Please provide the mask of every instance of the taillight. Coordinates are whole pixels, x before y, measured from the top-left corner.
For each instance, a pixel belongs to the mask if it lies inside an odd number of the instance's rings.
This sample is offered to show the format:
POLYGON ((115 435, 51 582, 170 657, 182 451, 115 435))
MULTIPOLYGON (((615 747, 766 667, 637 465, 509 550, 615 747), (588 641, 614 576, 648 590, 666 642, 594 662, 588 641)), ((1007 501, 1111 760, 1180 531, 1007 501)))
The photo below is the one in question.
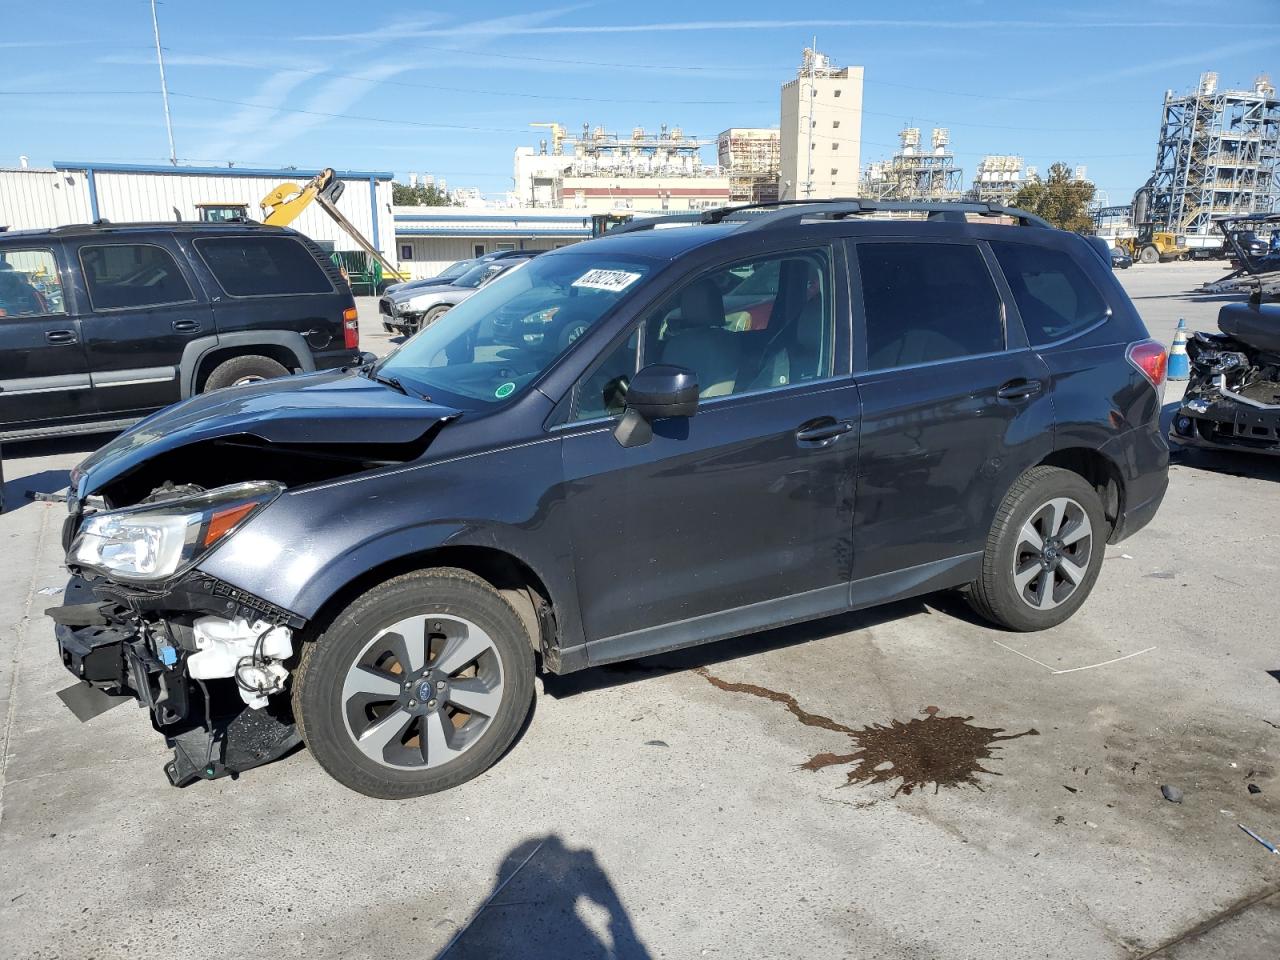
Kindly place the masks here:
POLYGON ((1162 390, 1166 378, 1167 368, 1167 354, 1163 345, 1154 340, 1149 339, 1129 344, 1126 356, 1128 360, 1158 391, 1162 390))
POLYGON ((345 348, 354 350, 359 348, 359 335, 358 312, 356 308, 352 307, 344 310, 342 316, 345 348))

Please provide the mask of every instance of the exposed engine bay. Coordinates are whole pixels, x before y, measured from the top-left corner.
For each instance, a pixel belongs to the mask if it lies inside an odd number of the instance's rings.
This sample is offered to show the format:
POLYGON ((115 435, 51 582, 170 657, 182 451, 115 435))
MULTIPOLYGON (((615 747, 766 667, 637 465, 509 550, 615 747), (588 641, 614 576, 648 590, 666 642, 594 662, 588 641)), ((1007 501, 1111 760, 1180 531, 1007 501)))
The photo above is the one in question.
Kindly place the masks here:
POLYGON ((1219 315, 1219 334, 1198 332, 1186 342, 1191 372, 1181 407, 1174 418, 1170 438, 1179 444, 1274 454, 1280 454, 1280 306, 1236 303, 1224 306, 1219 315))

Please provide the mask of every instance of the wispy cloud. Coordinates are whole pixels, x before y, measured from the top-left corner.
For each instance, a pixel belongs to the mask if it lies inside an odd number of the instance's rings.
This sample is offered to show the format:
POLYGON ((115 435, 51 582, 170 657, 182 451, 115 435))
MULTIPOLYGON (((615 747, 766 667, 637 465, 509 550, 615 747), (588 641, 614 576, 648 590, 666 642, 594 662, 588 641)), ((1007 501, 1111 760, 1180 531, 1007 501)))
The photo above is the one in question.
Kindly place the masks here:
POLYGON ((540 24, 580 8, 562 7, 547 10, 452 24, 442 23, 439 17, 425 19, 417 17, 397 20, 369 31, 352 33, 305 35, 298 38, 303 41, 337 41, 350 42, 369 41, 382 43, 419 37, 458 36, 481 40, 511 35, 541 32, 540 24))
POLYGON ((100 42, 99 40, 85 39, 74 40, 66 39, 40 40, 0 41, 0 49, 52 48, 95 44, 100 42))
MULTIPOLYGON (((757 19, 655 22, 635 24, 618 24, 512 25, 500 32, 510 35, 548 35, 660 33, 723 31, 777 31, 783 29, 875 28, 902 28, 967 31, 984 30, 1044 30, 1118 28, 1167 29, 1195 29, 1221 26, 1214 21, 1174 20, 1045 19, 1038 20, 990 19, 897 19, 863 18, 853 19, 757 19)), ((311 41, 349 41, 353 39, 378 40, 483 36, 497 23, 522 19, 514 17, 473 23, 414 26, 405 24, 391 25, 361 34, 319 34, 300 38, 311 41)), ((544 18, 557 15, 563 11, 551 11, 544 18)))
POLYGON ((1215 60, 1224 59, 1280 46, 1280 36, 1274 35, 1266 39, 1220 46, 1180 56, 1149 61, 1102 73, 1081 73, 1069 80, 1061 83, 1019 91, 1019 95, 1029 98, 1051 96, 1147 75, 1167 72, 1176 68, 1188 66, 1211 67, 1215 60))

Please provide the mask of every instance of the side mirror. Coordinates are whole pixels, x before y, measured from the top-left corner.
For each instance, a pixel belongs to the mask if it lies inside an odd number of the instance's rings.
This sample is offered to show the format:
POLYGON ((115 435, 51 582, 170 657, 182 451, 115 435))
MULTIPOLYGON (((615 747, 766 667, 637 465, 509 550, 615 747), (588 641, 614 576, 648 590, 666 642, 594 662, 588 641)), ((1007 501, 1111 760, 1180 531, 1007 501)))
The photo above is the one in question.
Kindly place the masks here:
POLYGON ((631 380, 626 395, 626 411, 615 432, 615 437, 624 448, 641 445, 652 439, 652 422, 658 419, 693 416, 697 410, 699 391, 696 374, 685 368, 673 365, 653 364, 642 368, 631 380))

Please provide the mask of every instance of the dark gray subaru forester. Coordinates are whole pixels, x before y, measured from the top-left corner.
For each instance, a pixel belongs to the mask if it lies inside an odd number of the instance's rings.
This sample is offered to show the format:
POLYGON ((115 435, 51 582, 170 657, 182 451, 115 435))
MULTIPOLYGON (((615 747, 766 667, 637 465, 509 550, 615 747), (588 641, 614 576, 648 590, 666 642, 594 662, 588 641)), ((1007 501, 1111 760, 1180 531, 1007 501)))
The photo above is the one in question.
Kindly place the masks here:
POLYGON ((917 205, 846 201, 723 211, 632 223, 600 239, 545 254, 487 287, 375 365, 219 390, 166 409, 113 440, 74 470, 64 539, 72 578, 54 617, 61 658, 81 682, 63 695, 85 717, 125 694, 141 699, 174 753, 165 770, 175 785, 247 770, 304 742, 333 777, 363 794, 394 799, 445 789, 480 774, 509 747, 532 707, 535 669, 568 672, 948 588, 960 588, 983 617, 1010 630, 1042 630, 1079 609, 1099 576, 1105 547, 1137 531, 1154 516, 1167 485, 1167 450, 1159 429, 1165 358, 1093 245, 1023 212, 978 204, 917 205))

